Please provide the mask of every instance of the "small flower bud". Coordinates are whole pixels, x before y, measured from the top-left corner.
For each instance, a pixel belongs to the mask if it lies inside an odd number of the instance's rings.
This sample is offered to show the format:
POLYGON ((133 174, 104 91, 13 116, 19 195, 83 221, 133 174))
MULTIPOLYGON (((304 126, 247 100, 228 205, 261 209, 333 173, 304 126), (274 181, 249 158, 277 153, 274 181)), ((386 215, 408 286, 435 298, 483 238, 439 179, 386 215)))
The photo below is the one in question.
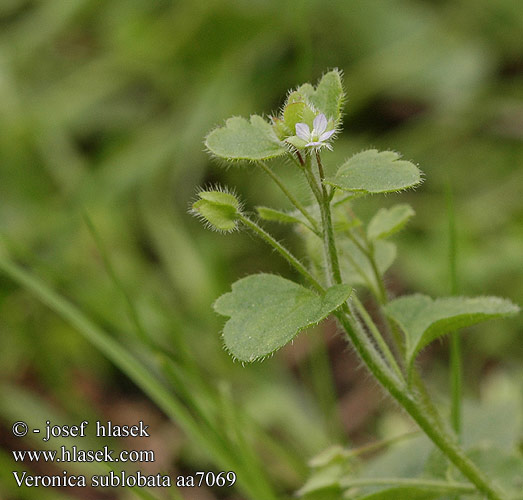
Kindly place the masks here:
POLYGON ((192 204, 191 211, 194 215, 202 219, 212 229, 223 232, 230 232, 237 229, 237 223, 241 210, 240 202, 235 195, 223 190, 215 189, 213 190, 202 190, 197 195, 199 199, 192 204))

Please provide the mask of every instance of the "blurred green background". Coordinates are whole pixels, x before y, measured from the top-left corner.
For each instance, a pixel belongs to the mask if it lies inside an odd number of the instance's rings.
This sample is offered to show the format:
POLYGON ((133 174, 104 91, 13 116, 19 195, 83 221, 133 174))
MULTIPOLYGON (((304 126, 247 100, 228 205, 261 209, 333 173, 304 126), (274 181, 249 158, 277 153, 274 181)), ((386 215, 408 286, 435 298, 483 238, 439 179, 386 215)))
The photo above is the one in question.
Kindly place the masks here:
MULTIPOLYGON (((1 0, 0 15, 0 249, 73 303, 166 383, 173 398, 189 409, 198 426, 207 410, 214 430, 225 439, 231 427, 247 429, 235 452, 241 462, 246 447, 255 450, 248 469, 279 495, 289 495, 305 481, 307 459, 333 442, 363 442, 384 432, 391 407, 358 368, 359 363, 332 333, 332 325, 323 328, 332 369, 327 366, 321 335, 309 335, 267 362, 244 368, 223 352, 219 334, 223 321, 212 312, 211 302, 237 278, 263 270, 291 276, 288 267, 247 234, 224 236, 207 231, 186 213, 198 185, 219 183, 237 187, 249 209, 260 203, 276 207, 286 204, 280 193, 252 166, 225 169, 209 159, 202 142, 207 132, 229 116, 277 112, 288 89, 319 78, 329 67, 343 70, 347 98, 343 134, 326 160, 331 165, 364 148, 395 149, 422 168, 426 181, 417 191, 400 195, 418 214, 397 240, 400 254, 387 279, 394 294, 418 291, 435 296, 449 294, 447 190, 451 185, 456 212, 459 288, 464 295, 500 295, 521 302, 523 294, 523 5, 520 0, 363 0, 337 1, 205 0, 201 1, 131 0, 1 0), (140 339, 140 325, 152 341, 167 352, 172 374, 140 339), (324 388, 334 380, 332 395, 324 388)), ((139 498, 130 490, 111 492, 18 490, 12 477, 10 422, 30 413, 45 421, 51 414, 69 424, 86 419, 150 420, 161 469, 174 473, 221 469, 223 462, 193 440, 185 427, 169 420, 132 382, 74 329, 6 276, 0 273, 0 470, 1 498, 139 498)), ((464 337, 467 395, 477 397, 482 389, 478 381, 494 372, 521 377, 521 318, 489 324, 464 337)), ((446 394, 447 345, 439 344, 427 352, 422 362, 436 392, 446 394)), ((244 486, 236 490, 200 489, 182 491, 183 499, 256 498, 256 491, 244 486)), ((398 195, 363 201, 356 210, 365 219, 379 206, 399 202, 398 195)), ((306 192, 288 163, 275 167, 300 193, 306 192)), ((297 249, 297 239, 285 228, 273 227, 276 236, 297 249)), ((25 448, 42 445, 28 440, 25 448)))

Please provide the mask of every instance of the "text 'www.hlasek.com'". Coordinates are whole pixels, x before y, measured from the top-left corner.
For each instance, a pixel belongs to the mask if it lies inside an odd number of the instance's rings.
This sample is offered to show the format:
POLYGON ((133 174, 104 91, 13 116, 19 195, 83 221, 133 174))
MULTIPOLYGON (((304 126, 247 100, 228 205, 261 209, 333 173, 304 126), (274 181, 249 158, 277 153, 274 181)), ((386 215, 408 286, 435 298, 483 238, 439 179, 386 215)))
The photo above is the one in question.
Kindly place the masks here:
POLYGON ((197 471, 192 474, 172 476, 161 473, 151 474, 136 470, 132 464, 140 464, 156 462, 154 450, 142 449, 123 450, 119 451, 103 446, 97 449, 88 449, 73 443, 73 440, 85 438, 89 435, 98 438, 146 438, 150 436, 149 426, 140 421, 133 425, 115 425, 111 421, 105 422, 96 421, 93 430, 89 433, 89 421, 83 421, 77 425, 54 425, 48 419, 42 427, 31 427, 24 421, 17 421, 12 426, 13 436, 20 438, 30 435, 43 442, 46 449, 23 449, 11 450, 14 462, 22 464, 30 470, 12 470, 13 477, 18 487, 92 487, 96 488, 135 487, 185 488, 198 487, 232 487, 236 481, 236 474, 232 471, 213 472, 209 471, 197 471), (67 464, 85 464, 89 469, 89 473, 76 472, 78 465, 73 472, 63 469, 58 473, 32 473, 31 465, 50 463, 55 471, 57 466, 67 467, 67 464), (52 443, 60 440, 68 442, 53 449, 52 443), (103 464, 101 471, 97 473, 93 464, 103 464), (119 465, 126 470, 117 469, 119 465))

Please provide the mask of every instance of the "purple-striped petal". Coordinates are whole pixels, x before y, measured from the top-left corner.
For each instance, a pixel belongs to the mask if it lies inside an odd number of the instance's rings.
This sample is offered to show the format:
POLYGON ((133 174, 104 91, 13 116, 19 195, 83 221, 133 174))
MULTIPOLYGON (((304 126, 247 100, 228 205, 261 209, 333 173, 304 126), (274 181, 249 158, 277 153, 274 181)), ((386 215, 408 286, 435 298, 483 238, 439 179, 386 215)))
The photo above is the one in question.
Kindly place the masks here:
POLYGON ((319 141, 325 141, 329 139, 335 132, 335 129, 328 131, 323 133, 319 138, 319 141))
POLYGON ((295 125, 296 135, 304 141, 308 141, 310 138, 310 130, 308 125, 304 123, 298 123, 295 125))
POLYGON ((314 118, 313 125, 314 130, 318 136, 324 133, 327 127, 328 122, 327 121, 325 114, 321 113, 314 118))

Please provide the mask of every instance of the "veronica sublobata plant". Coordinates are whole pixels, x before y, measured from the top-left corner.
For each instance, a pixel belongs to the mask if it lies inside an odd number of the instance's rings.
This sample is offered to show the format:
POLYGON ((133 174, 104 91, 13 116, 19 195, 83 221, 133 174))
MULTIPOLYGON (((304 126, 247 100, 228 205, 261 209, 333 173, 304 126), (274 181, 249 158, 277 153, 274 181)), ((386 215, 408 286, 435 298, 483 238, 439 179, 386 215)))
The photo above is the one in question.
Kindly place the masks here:
MULTIPOLYGON (((256 274, 239 280, 232 285, 232 290, 219 298, 214 305, 216 312, 229 318, 222 331, 226 348, 238 361, 249 362, 264 359, 289 342, 301 331, 332 315, 371 374, 410 416, 457 472, 442 477, 364 480, 347 471, 329 476, 328 486, 334 484, 345 498, 454 498, 462 494, 474 494, 500 500, 508 496, 494 479, 479 469, 460 445, 456 429, 451 430, 435 407, 416 368, 415 359, 425 346, 448 333, 487 320, 515 314, 519 308, 507 300, 493 297, 452 297, 435 299, 419 294, 390 299, 382 277, 395 258, 395 246, 387 239, 403 227, 415 213, 409 205, 401 204, 379 210, 365 228, 350 207, 359 197, 401 191, 418 186, 422 180, 422 173, 413 163, 401 159, 399 153, 372 149, 355 154, 344 162, 333 175, 326 176, 321 152, 331 148, 340 129, 344 94, 340 72, 335 70, 325 74, 315 87, 307 83, 289 93, 280 113, 267 119, 254 115, 247 119, 234 117, 208 135, 204 144, 213 156, 229 162, 247 161, 264 170, 292 203, 294 210, 287 212, 267 207, 257 207, 257 221, 245 212, 237 196, 228 190, 213 188, 200 190, 191 210, 213 228, 223 232, 247 228, 278 252, 302 278, 300 283, 272 274, 256 274), (304 177, 310 189, 311 205, 302 204, 267 162, 277 158, 288 158, 304 177), (259 219, 297 225, 300 229, 307 255, 305 260, 296 257, 260 225, 259 219), (355 286, 368 288, 379 307, 380 328, 354 291, 355 286)), ((305 496, 315 489, 309 486, 299 492, 305 496)))

